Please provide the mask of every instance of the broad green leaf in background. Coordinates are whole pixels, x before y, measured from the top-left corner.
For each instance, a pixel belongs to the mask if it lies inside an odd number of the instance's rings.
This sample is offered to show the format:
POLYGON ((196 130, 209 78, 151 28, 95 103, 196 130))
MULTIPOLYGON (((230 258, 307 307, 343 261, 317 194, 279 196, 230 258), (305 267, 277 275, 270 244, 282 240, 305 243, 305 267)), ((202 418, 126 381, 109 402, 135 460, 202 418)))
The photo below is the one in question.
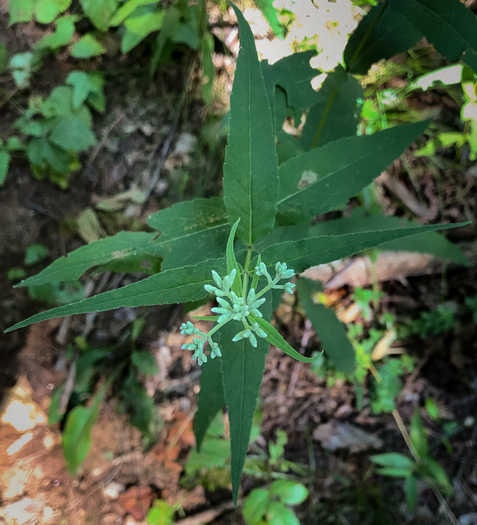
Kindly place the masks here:
POLYGON ((288 505, 298 505, 307 499, 309 493, 307 489, 303 484, 290 480, 277 480, 272 483, 270 487, 270 493, 279 497, 282 502, 288 505))
POLYGON ((273 0, 255 0, 257 7, 261 10, 265 17, 268 21, 272 29, 276 36, 280 38, 284 38, 284 29, 278 18, 277 9, 273 5, 273 0))
POLYGON ((25 252, 24 263, 26 266, 30 266, 42 261, 48 256, 49 252, 48 248, 42 244, 33 244, 29 245, 25 252))
MULTIPOLYGON (((451 62, 461 59, 465 61, 467 55, 473 56, 477 49, 477 20, 473 12, 458 0, 390 0, 389 5, 394 9, 400 12, 433 44, 435 48, 451 62)), ((475 65, 475 61, 471 58, 469 65, 475 65)))
POLYGON ((98 417, 100 404, 109 385, 108 381, 94 397, 90 406, 75 406, 67 416, 65 427, 62 434, 62 445, 68 471, 72 475, 76 475, 77 471, 87 455, 91 445, 91 430, 98 417))
POLYGON ((9 25, 20 22, 28 22, 32 20, 35 8, 35 0, 9 0, 8 7, 9 5, 9 25))
POLYGON ((424 226, 408 228, 402 228, 362 232, 330 236, 321 236, 314 238, 307 238, 295 241, 282 242, 268 248, 262 253, 262 261, 271 266, 277 261, 285 262, 289 267, 294 269, 297 274, 312 266, 331 262, 354 254, 366 249, 376 247, 384 242, 402 238, 412 235, 431 231, 448 229, 465 225, 470 223, 460 223, 458 224, 445 224, 424 226))
POLYGON ((308 220, 317 215, 325 213, 345 204, 349 198, 353 196, 367 185, 398 157, 411 142, 421 135, 428 125, 429 120, 417 123, 407 124, 365 136, 345 137, 293 158, 281 166, 279 172, 280 182, 278 204, 278 211, 281 222, 290 223, 308 220))
POLYGON ((421 34, 404 15, 390 7, 386 2, 372 8, 364 17, 349 39, 344 52, 344 59, 348 71, 354 74, 365 75, 373 64, 382 59, 386 59, 412 48, 421 39, 421 34))
POLYGON ((261 523, 270 503, 270 493, 267 489, 261 488, 257 488, 252 491, 246 499, 244 503, 242 513, 247 525, 258 525, 261 523))
POLYGON ((307 279, 298 279, 297 284, 297 289, 300 301, 315 331, 319 337, 323 348, 337 370, 346 373, 352 373, 355 363, 355 351, 353 346, 347 337, 345 328, 343 324, 337 317, 334 311, 321 304, 315 304, 312 299, 309 285, 307 279))
POLYGON ((45 36, 34 45, 35 50, 41 50, 46 49, 55 50, 63 46, 66 46, 71 40, 75 31, 75 22, 80 18, 73 15, 67 15, 56 20, 56 28, 54 32, 45 36))
POLYGON ((109 291, 65 306, 61 306, 42 313, 37 314, 11 327, 6 331, 10 331, 27 326, 33 323, 74 314, 105 311, 125 306, 133 307, 180 303, 199 300, 207 295, 204 289, 204 285, 213 283, 210 271, 215 270, 223 276, 226 268, 224 258, 207 260, 195 265, 165 271, 143 280, 118 289, 109 291))
POLYGON ((80 3, 86 16, 90 19, 94 26, 100 31, 105 32, 109 28, 111 19, 118 7, 118 0, 80 0, 80 3))
POLYGON ((64 117, 59 120, 58 124, 54 127, 50 138, 52 142, 63 149, 70 151, 84 151, 97 142, 92 132, 79 118, 73 117, 64 117))
POLYGON ((269 507, 267 514, 267 521, 269 525, 301 525, 298 519, 292 510, 287 507, 282 503, 278 501, 272 501, 269 507))
POLYGON ((35 17, 37 21, 42 24, 49 24, 54 21, 56 17, 70 7, 72 0, 39 0, 35 6, 35 17))
POLYGON ((73 45, 70 53, 72 57, 80 59, 85 59, 97 56, 103 54, 106 50, 102 44, 94 37, 92 33, 87 33, 77 42, 73 45))
POLYGON ((122 39, 121 44, 121 50, 125 55, 151 33, 157 31, 162 28, 166 11, 154 11, 152 12, 146 12, 140 15, 127 18, 124 23, 127 30, 122 39))
MULTIPOLYGON (((237 502, 241 476, 248 448, 253 419, 265 365, 265 359, 269 349, 269 343, 264 339, 258 337, 257 348, 252 348, 248 340, 244 339, 235 342, 231 342, 237 331, 238 322, 230 322, 217 333, 217 341, 222 352, 221 365, 224 393, 230 425, 231 447, 231 468, 232 488, 234 504, 237 506, 237 502)), ((272 314, 271 309, 270 293, 267 293, 268 299, 261 309, 265 320, 270 319, 272 314)))
POLYGON ((174 521, 173 517, 175 512, 174 508, 169 505, 166 501, 160 500, 155 500, 153 505, 146 516, 146 520, 149 525, 173 525, 174 521))
POLYGON ((359 118, 359 102, 363 97, 363 90, 359 82, 355 77, 341 69, 337 69, 328 75, 321 88, 316 98, 317 102, 311 109, 307 116, 300 141, 305 150, 312 149, 346 136, 356 135, 359 118))
POLYGON ((74 108, 78 109, 84 102, 87 98, 90 93, 97 91, 97 85, 94 80, 94 77, 83 71, 72 71, 68 76, 66 80, 66 84, 73 86, 73 104, 74 108))
POLYGON ((114 27, 119 25, 125 21, 137 8, 146 5, 158 4, 158 0, 129 0, 124 3, 121 6, 110 20, 109 25, 114 27))
POLYGON ((263 78, 255 47, 253 35, 241 12, 232 4, 239 21, 241 46, 236 69, 233 89, 230 102, 230 112, 229 116, 230 128, 224 166, 224 201, 230 224, 241 218, 237 232, 239 239, 251 246, 257 239, 271 231, 275 223, 276 207, 276 199, 278 188, 278 162, 275 147, 275 140, 272 134, 272 118, 263 78))
POLYGON ((197 401, 198 406, 193 425, 197 449, 200 450, 206 431, 218 412, 222 410, 225 404, 220 359, 209 359, 202 367, 200 382, 200 389, 197 401))

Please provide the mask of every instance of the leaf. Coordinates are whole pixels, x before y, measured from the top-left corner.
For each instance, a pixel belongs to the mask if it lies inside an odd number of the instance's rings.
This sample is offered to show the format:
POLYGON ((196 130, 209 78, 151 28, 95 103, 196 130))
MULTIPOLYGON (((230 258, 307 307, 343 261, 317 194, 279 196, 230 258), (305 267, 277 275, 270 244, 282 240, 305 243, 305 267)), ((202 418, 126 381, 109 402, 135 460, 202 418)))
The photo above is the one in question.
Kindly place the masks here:
POLYGON ((287 505, 298 505, 305 501, 308 497, 308 489, 301 483, 289 480, 279 480, 272 483, 270 487, 270 493, 277 496, 281 501, 287 505))
POLYGON ((117 26, 124 22, 137 8, 146 5, 150 5, 157 4, 159 0, 129 0, 124 3, 121 6, 117 11, 112 18, 109 23, 110 26, 117 26))
POLYGON ((446 473, 442 466, 435 460, 429 457, 424 457, 424 465, 427 475, 442 488, 446 491, 450 493, 452 492, 452 486, 446 473))
POLYGON ((234 242, 237 228, 240 221, 240 217, 233 225, 228 238, 226 248, 227 274, 230 274, 235 268, 236 274, 234 281, 232 285, 232 289, 237 295, 242 296, 242 284, 240 268, 235 257, 234 248, 234 242))
POLYGON ((403 14, 435 47, 441 53, 451 62, 457 61, 464 52, 477 51, 477 21, 475 15, 458 0, 390 0, 390 6, 403 14))
POLYGON ((85 59, 93 57, 98 56, 106 52, 106 50, 102 44, 94 37, 92 33, 87 33, 77 42, 73 45, 71 51, 70 55, 75 58, 81 59, 85 59))
POLYGON ((377 472, 382 475, 393 477, 403 477, 405 478, 410 475, 410 471, 409 470, 404 468, 390 467, 385 467, 377 469, 377 472))
POLYGON ((38 23, 45 24, 49 24, 55 20, 59 14, 60 14, 70 7, 72 0, 40 0, 36 3, 35 10, 35 16, 38 23))
POLYGON ((282 39, 284 38, 284 29, 278 18, 277 9, 273 5, 273 0, 255 0, 256 5, 262 12, 265 17, 268 21, 273 31, 276 36, 282 39))
POLYGON ((200 40, 202 71, 202 97, 207 106, 213 102, 215 68, 213 62, 214 42, 211 34, 205 34, 200 40))
POLYGON ((159 369, 156 358, 149 352, 145 351, 136 351, 132 353, 131 359, 133 364, 143 373, 149 375, 155 375, 159 373, 159 369))
POLYGON ((66 117, 59 119, 58 123, 53 129, 50 139, 54 143, 63 149, 69 151, 73 151, 77 152, 86 150, 91 146, 95 144, 96 140, 92 132, 79 118, 73 117, 66 117))
POLYGON ((230 103, 230 113, 229 117, 230 129, 225 157, 224 172, 224 201, 230 224, 241 218, 237 232, 239 239, 251 246, 257 239, 271 231, 275 223, 276 207, 276 197, 278 189, 278 162, 275 147, 275 140, 272 134, 272 117, 261 70, 256 53, 253 35, 241 12, 232 4, 239 21, 241 44, 230 103))
POLYGON ((94 26, 99 30, 105 32, 110 27, 110 21, 118 6, 118 0, 80 0, 80 3, 86 16, 90 19, 94 26))
POLYGON ((402 454, 398 453, 387 453, 371 456, 370 458, 372 462, 384 467, 397 468, 405 470, 410 471, 414 470, 415 466, 414 461, 410 458, 402 454))
POLYGON ((56 19, 56 28, 54 32, 45 36, 35 44, 34 49, 37 50, 49 49, 54 51, 63 46, 66 46, 72 39, 75 29, 75 22, 77 21, 78 17, 70 15, 56 19))
POLYGON ((421 459, 427 457, 428 453, 428 449, 427 430, 424 425, 420 416, 418 407, 416 409, 411 419, 410 434, 411 442, 414 449, 416 455, 421 459))
MULTIPOLYGON (((217 333, 217 341, 222 352, 221 365, 224 394, 227 407, 230 426, 231 446, 231 472, 233 499, 236 506, 237 504, 240 481, 245 459, 248 448, 253 419, 265 365, 265 359, 269 349, 268 341, 258 337, 257 348, 253 348, 246 338, 232 343, 233 336, 240 330, 238 322, 230 322, 217 333)), ((262 306, 262 313, 266 319, 270 319, 272 314, 269 300, 262 306)))
POLYGON ((266 249, 262 254, 262 260, 268 265, 273 265, 277 261, 286 262, 289 267, 294 269, 297 274, 312 266, 331 262, 351 255, 366 249, 375 247, 386 241, 397 239, 420 233, 442 229, 443 230, 461 226, 469 223, 460 223, 458 224, 432 225, 418 227, 391 229, 379 231, 371 231, 330 236, 323 236, 279 243, 266 249))
POLYGON ((197 401, 198 408, 194 420, 194 432, 196 440, 196 448, 200 451, 204 437, 209 426, 218 412, 222 410, 225 404, 221 370, 220 359, 210 359, 203 365, 200 380, 200 389, 197 401))
POLYGON ((348 73, 341 69, 337 69, 327 76, 317 96, 317 102, 311 109, 307 116, 300 141, 305 150, 312 149, 346 136, 356 135, 360 113, 358 109, 359 102, 363 97, 363 90, 358 80, 348 73))
POLYGON ((48 416, 48 425, 52 425, 61 421, 65 412, 61 410, 61 400, 65 389, 65 385, 63 384, 55 390, 51 398, 48 416))
MULTIPOLYGON (((412 227, 420 225, 416 223, 395 217, 378 214, 374 214, 367 216, 358 213, 354 213, 351 217, 324 222, 313 227, 309 228, 307 236, 332 235, 337 235, 347 233, 352 233, 376 230, 396 229, 400 227, 412 227)), ((381 250, 400 251, 406 251, 424 253, 428 253, 442 258, 451 260, 460 264, 468 265, 469 263, 465 256, 462 252, 456 245, 449 241, 442 235, 436 232, 428 232, 382 243, 379 247, 381 250)), ((287 239, 294 235, 292 230, 287 235, 287 239)))
POLYGON ((151 33, 157 31, 162 27, 165 15, 165 11, 157 11, 153 12, 147 12, 141 15, 127 18, 124 24, 127 30, 121 42, 121 50, 125 55, 151 33))
POLYGON ((9 0, 9 26, 19 22, 27 22, 32 21, 35 7, 35 0, 9 0))
POLYGON ((361 21, 349 39, 344 52, 344 60, 348 71, 354 74, 365 75, 373 64, 382 59, 388 59, 413 47, 422 38, 420 33, 405 16, 393 9, 387 3, 375 5, 361 21))
POLYGON ((24 262, 25 266, 30 266, 42 261, 48 256, 49 252, 48 248, 42 244, 33 244, 29 245, 25 253, 24 262))
POLYGON ((297 288, 300 300, 310 321, 322 344, 323 348, 337 370, 346 373, 351 373, 355 365, 355 351, 353 346, 346 335, 346 330, 343 324, 337 317, 334 311, 321 304, 315 304, 311 298, 310 289, 310 281, 306 279, 298 279, 297 284, 297 288))
POLYGON ((91 406, 86 407, 82 406, 75 406, 67 416, 65 427, 62 436, 62 444, 68 472, 74 476, 78 470, 88 453, 91 445, 91 430, 99 415, 99 408, 100 402, 103 396, 96 395, 91 406))
POLYGON ((9 153, 4 151, 0 151, 0 187, 4 185, 6 177, 8 172, 10 160, 11 157, 9 153))
POLYGON ((367 136, 345 137, 298 156, 283 164, 279 170, 280 182, 278 204, 278 212, 281 220, 289 223, 307 220, 316 215, 328 212, 346 203, 349 198, 353 196, 366 186, 400 155, 411 142, 421 135, 430 122, 424 121, 396 127, 367 136))
POLYGON ((98 312, 114 309, 124 306, 133 307, 180 303, 197 300, 207 295, 204 289, 204 285, 213 283, 211 272, 214 268, 219 274, 225 272, 225 263, 223 259, 211 259, 195 265, 165 271, 138 282, 85 299, 68 305, 55 308, 35 315, 11 327, 6 331, 11 331, 31 324, 49 319, 81 313, 98 312))
POLYGON ((300 525, 298 519, 292 510, 286 507, 280 502, 273 501, 270 505, 267 515, 268 521, 268 525, 300 525))
POLYGON ((65 82, 73 87, 73 104, 74 108, 78 109, 88 97, 89 93, 96 90, 91 80, 89 75, 83 71, 72 71, 68 76, 65 82))
POLYGON ((247 525, 257 525, 260 523, 266 512, 270 503, 270 492, 267 490, 262 488, 258 488, 251 491, 251 492, 244 502, 242 513, 247 525))
POLYGON ((405 480, 404 489, 405 487, 406 502, 410 510, 414 510, 417 501, 418 491, 417 481, 415 476, 407 476, 405 480))
POLYGON ((249 317, 254 321, 252 322, 257 322, 262 329, 267 333, 266 341, 273 345, 277 348, 281 350, 288 355, 299 361, 304 362, 312 362, 316 358, 311 358, 305 357, 300 354, 288 344, 278 331, 268 322, 262 318, 260 318, 250 315, 249 317))

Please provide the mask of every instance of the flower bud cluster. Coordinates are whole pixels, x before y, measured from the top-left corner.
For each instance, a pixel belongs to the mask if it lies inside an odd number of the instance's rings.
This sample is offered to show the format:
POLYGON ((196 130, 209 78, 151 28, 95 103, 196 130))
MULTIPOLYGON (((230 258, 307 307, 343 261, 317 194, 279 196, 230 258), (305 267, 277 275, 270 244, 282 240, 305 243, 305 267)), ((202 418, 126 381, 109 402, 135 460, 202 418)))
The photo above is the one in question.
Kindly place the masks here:
POLYGON ((203 333, 189 321, 181 325, 181 334, 194 335, 193 342, 185 344, 181 348, 195 352, 191 359, 197 359, 200 366, 208 360, 204 350, 204 345, 208 341, 211 359, 222 356, 219 346, 210 338, 214 333, 229 321, 241 321, 244 329, 236 334, 232 340, 236 342, 247 338, 253 347, 257 347, 257 337, 266 338, 267 334, 257 323, 249 318, 250 314, 258 319, 263 317, 259 309, 266 300, 263 295, 271 289, 283 289, 288 293, 292 294, 295 285, 289 282, 282 285, 277 282, 291 279, 295 274, 294 270, 288 269, 286 264, 278 262, 275 266, 275 276, 273 280, 266 266, 260 259, 255 269, 255 282, 262 276, 266 278, 268 283, 258 294, 253 286, 247 291, 248 275, 241 286, 244 295, 240 296, 232 289, 237 277, 237 272, 235 268, 222 279, 216 271, 211 271, 215 286, 207 284, 204 287, 207 292, 215 295, 219 306, 212 308, 212 312, 219 314, 215 327, 207 334, 203 333))

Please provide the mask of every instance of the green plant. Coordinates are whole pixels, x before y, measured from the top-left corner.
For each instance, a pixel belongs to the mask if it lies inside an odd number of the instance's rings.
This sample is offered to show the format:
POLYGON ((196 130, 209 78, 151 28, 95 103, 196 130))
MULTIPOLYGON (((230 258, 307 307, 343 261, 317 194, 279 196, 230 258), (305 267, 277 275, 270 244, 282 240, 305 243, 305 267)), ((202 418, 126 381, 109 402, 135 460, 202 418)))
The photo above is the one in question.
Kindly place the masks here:
POLYGON ((300 522, 290 506, 298 505, 304 502, 308 496, 308 489, 302 484, 294 481, 284 480, 278 480, 270 484, 267 488, 259 488, 252 490, 245 500, 243 508, 243 515, 245 520, 248 525, 277 525, 281 524, 288 525, 299 525, 300 522))
MULTIPOLYGON (((287 264, 298 274, 313 265, 329 262, 387 242, 457 225, 402 226, 393 218, 364 218, 353 225, 341 220, 309 226, 312 217, 343 206, 350 198, 368 184, 414 140, 427 128, 428 121, 400 126, 368 136, 345 136, 351 131, 347 123, 341 131, 342 108, 326 102, 325 94, 315 94, 307 81, 314 75, 308 64, 310 53, 300 53, 271 65, 259 63, 251 31, 239 10, 234 6, 241 32, 241 47, 234 82, 229 119, 230 129, 224 167, 224 196, 183 202, 150 216, 148 222, 154 233, 122 233, 85 246, 56 261, 37 275, 22 282, 20 286, 38 285, 47 282, 76 279, 92 267, 101 271, 153 266, 161 260, 161 272, 133 284, 35 315, 7 329, 12 330, 51 318, 116 308, 198 301, 214 295, 222 299, 230 293, 228 305, 220 303, 227 318, 209 318, 219 323, 207 334, 196 334, 198 341, 192 341, 197 357, 204 356, 205 340, 209 342, 211 360, 200 359, 204 363, 195 428, 198 447, 202 442, 207 426, 226 401, 231 437, 231 473, 234 503, 238 499, 240 480, 249 442, 250 431, 269 344, 302 361, 313 361, 295 351, 269 321, 282 293, 270 273, 274 268, 280 277, 289 278, 287 264), (279 133, 288 112, 298 116, 313 105, 327 108, 324 119, 317 110, 304 132, 303 146, 279 133), (288 161, 278 166, 274 130, 278 131, 280 145, 289 140, 288 161), (237 327, 236 312, 246 326, 237 327)), ((337 71, 324 90, 337 102, 336 90, 349 82, 356 85, 347 72, 337 71)), ((91 407, 81 407, 81 416, 89 425, 99 406, 97 394, 91 407)), ((345 366, 353 368, 353 354, 344 356, 345 366)), ((88 447, 88 443, 79 440, 83 453, 88 447)), ((183 332, 196 330, 186 323, 183 332)))
POLYGON ((452 487, 445 471, 429 453, 427 433, 417 408, 411 420, 410 434, 403 426, 401 430, 411 453, 412 458, 400 453, 388 453, 371 456, 371 460, 379 466, 377 473, 392 477, 403 477, 405 481, 405 491, 407 504, 411 510, 415 507, 418 495, 417 476, 433 488, 439 495, 441 490, 449 494, 452 493, 452 487))

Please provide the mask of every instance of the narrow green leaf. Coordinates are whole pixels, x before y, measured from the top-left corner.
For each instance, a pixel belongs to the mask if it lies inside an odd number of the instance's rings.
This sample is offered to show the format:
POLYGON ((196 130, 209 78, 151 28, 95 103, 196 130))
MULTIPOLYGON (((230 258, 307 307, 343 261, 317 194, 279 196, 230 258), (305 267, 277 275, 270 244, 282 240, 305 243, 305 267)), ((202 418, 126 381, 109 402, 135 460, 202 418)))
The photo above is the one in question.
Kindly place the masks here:
POLYGON ((477 21, 474 13, 458 0, 390 0, 390 6, 404 15, 435 47, 441 53, 451 62, 457 61, 465 51, 477 51, 477 21))
POLYGON ((431 457, 424 457, 424 464, 427 476, 428 476, 442 488, 448 492, 452 492, 452 486, 447 475, 447 474, 441 465, 431 457))
POLYGON ((371 461, 376 464, 385 467, 391 467, 403 469, 410 471, 414 469, 415 465, 414 461, 409 457, 399 453, 386 453, 382 454, 376 455, 370 457, 371 461))
POLYGON ((198 406, 193 425, 197 449, 200 450, 204 437, 209 426, 218 412, 223 409, 225 403, 221 369, 220 358, 210 359, 203 365, 200 380, 200 389, 197 400, 198 406))
POLYGON ((410 432, 410 436, 413 448, 416 455, 421 459, 427 457, 428 453, 428 447, 427 430, 424 425, 420 416, 418 407, 416 408, 411 420, 410 432))
POLYGON ((7 175, 10 161, 10 155, 9 153, 4 151, 0 151, 0 187, 3 186, 7 175))
POLYGON ((214 88, 214 83, 215 69, 213 61, 214 45, 212 34, 205 34, 200 40, 201 59, 202 69, 202 97, 207 106, 213 102, 214 88))
POLYGON ((240 217, 232 227, 231 231, 228 238, 226 248, 227 274, 230 274, 235 268, 236 274, 234 282, 232 286, 233 291, 240 296, 242 295, 242 283, 240 269, 236 259, 234 250, 234 246, 236 231, 240 221, 240 217))
POLYGON ((275 146, 275 140, 272 134, 272 116, 262 74, 255 47, 253 35, 241 12, 232 4, 239 22, 241 45, 230 103, 230 113, 229 117, 230 129, 225 157, 224 172, 224 200, 230 223, 234 223, 238 218, 242 218, 237 231, 239 237, 246 245, 251 245, 259 238, 270 232, 274 225, 276 212, 276 199, 278 188, 278 163, 275 146))
POLYGON ((417 480, 415 476, 407 476, 405 480, 405 488, 406 502, 410 510, 414 510, 417 501, 418 491, 417 480))
POLYGON ((214 322, 218 320, 219 316, 189 316, 193 319, 204 321, 214 321, 214 322))
POLYGON ((377 472, 382 475, 393 477, 406 477, 410 475, 411 471, 407 469, 403 468, 391 467, 385 467, 377 469, 377 472))
POLYGON ((116 12, 109 22, 110 26, 114 27, 119 25, 125 21, 137 8, 141 6, 148 5, 157 4, 159 0, 129 0, 124 3, 121 6, 116 12))
POLYGON ((300 504, 308 498, 308 489, 301 483, 289 480, 277 480, 270 485, 270 493, 277 496, 281 501, 287 505, 296 505, 300 504))
MULTIPOLYGON (((420 226, 416 223, 395 217, 376 214, 365 216, 359 213, 354 213, 351 217, 328 221, 319 224, 308 229, 307 236, 336 235, 369 231, 394 229, 420 226)), ((418 252, 431 254, 437 257, 451 260, 460 264, 469 265, 468 261, 460 249, 442 235, 436 232, 426 232, 401 239, 385 242, 380 245, 381 250, 418 252)), ((285 234, 286 240, 297 238, 297 234, 291 230, 285 234)))
POLYGON ((285 262, 298 273, 314 265, 328 263, 354 254, 366 249, 378 246, 384 242, 409 236, 415 234, 438 230, 443 230, 465 225, 469 223, 460 223, 458 224, 434 225, 417 227, 364 232, 330 236, 323 236, 279 243, 266 249, 262 254, 262 259, 267 265, 271 265, 278 261, 285 262))
POLYGON ((346 330, 343 324, 332 310, 321 304, 315 304, 312 299, 310 292, 311 291, 308 279, 298 279, 297 284, 297 288, 300 300, 310 321, 315 331, 319 337, 326 353, 337 370, 346 373, 352 373, 355 363, 355 351, 353 346, 347 337, 346 330))
POLYGON ((105 32, 109 28, 111 19, 118 7, 118 0, 80 0, 80 3, 86 16, 90 19, 94 26, 99 30, 105 32))
POLYGON ((359 102, 363 97, 363 90, 359 82, 355 77, 341 69, 337 69, 327 76, 317 96, 317 102, 311 109, 307 116, 300 141, 305 150, 309 150, 344 137, 356 135, 360 113, 358 108, 359 102))
POLYGON ((328 212, 346 203, 349 198, 353 196, 366 186, 403 152, 410 143, 421 135, 430 122, 425 121, 396 127, 367 136, 345 137, 293 158, 281 166, 279 171, 280 183, 278 205, 278 212, 282 222, 293 223, 307 220, 316 215, 328 212))
POLYGON ((365 75, 373 64, 382 59, 390 58, 413 47, 421 39, 421 34, 405 16, 390 7, 386 2, 373 7, 362 20, 349 39, 343 54, 348 71, 354 74, 365 75))
POLYGON ((126 54, 150 34, 162 28, 166 11, 155 11, 153 12, 147 12, 140 15, 128 17, 124 23, 127 30, 121 42, 121 51, 126 54))
POLYGON ((203 287, 207 284, 214 284, 210 273, 213 269, 220 273, 225 272, 225 261, 221 259, 211 259, 195 265, 165 271, 141 281, 73 303, 55 308, 45 312, 37 314, 9 328, 6 332, 27 326, 34 323, 58 317, 62 317, 74 314, 105 311, 125 306, 133 307, 180 303, 197 300, 207 295, 203 287))
MULTIPOLYGON (((230 322, 217 333, 217 341, 224 357, 220 358, 224 393, 230 425, 231 447, 231 474, 234 505, 237 504, 241 476, 246 455, 248 448, 254 413, 262 379, 266 356, 269 349, 269 344, 265 339, 259 338, 257 348, 252 347, 246 338, 232 343, 233 338, 242 328, 238 322, 230 322)), ((270 296, 262 308, 263 317, 270 319, 272 314, 270 296)))
POLYGON ((311 358, 305 357, 300 354, 288 344, 278 331, 268 322, 262 318, 255 317, 252 315, 248 316, 254 321, 252 322, 257 322, 262 329, 266 332, 267 336, 266 340, 268 342, 288 355, 299 361, 308 363, 314 361, 315 358, 311 358))

